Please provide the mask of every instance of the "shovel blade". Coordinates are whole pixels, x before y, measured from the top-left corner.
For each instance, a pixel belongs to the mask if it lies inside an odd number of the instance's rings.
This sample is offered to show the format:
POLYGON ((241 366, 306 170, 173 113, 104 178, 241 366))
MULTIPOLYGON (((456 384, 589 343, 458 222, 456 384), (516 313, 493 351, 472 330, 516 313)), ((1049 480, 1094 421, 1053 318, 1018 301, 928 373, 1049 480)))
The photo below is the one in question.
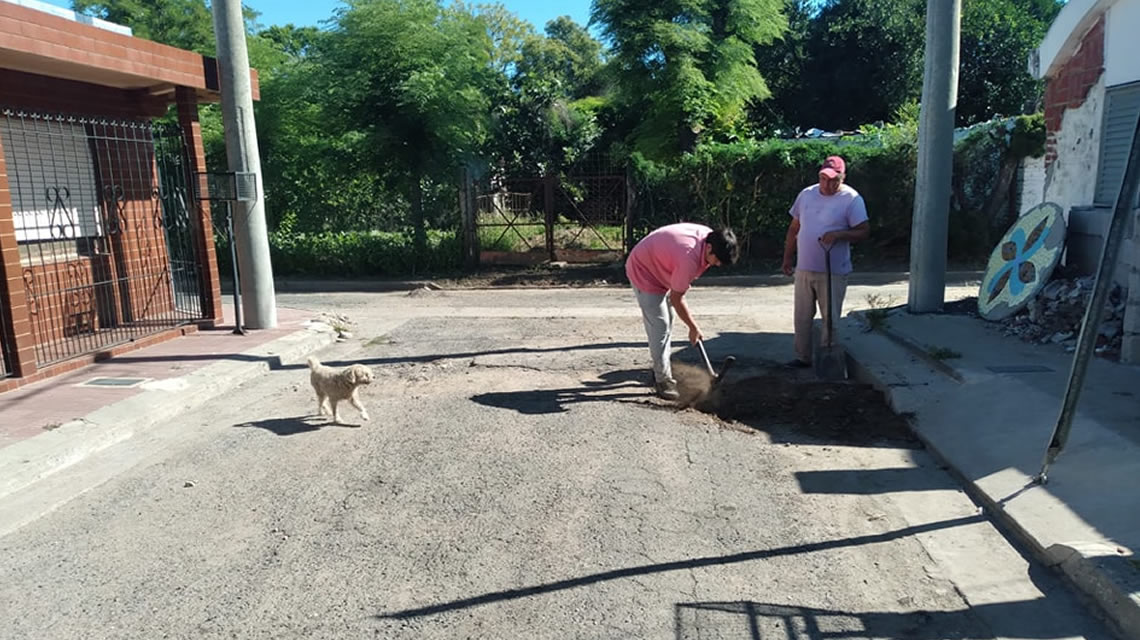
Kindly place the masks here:
POLYGON ((838 346, 820 347, 815 355, 814 363, 816 376, 824 380, 834 381, 847 379, 847 361, 844 349, 838 346))

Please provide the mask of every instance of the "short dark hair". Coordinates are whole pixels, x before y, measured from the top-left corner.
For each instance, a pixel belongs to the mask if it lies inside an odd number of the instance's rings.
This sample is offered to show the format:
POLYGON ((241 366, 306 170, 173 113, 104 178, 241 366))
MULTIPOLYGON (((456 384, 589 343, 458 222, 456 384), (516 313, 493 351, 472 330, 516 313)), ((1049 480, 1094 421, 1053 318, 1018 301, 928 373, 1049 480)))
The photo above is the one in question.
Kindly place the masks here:
POLYGON ((723 265, 730 265, 735 264, 739 257, 739 248, 735 234, 730 228, 725 227, 714 230, 707 236, 706 241, 711 248, 713 253, 723 265))

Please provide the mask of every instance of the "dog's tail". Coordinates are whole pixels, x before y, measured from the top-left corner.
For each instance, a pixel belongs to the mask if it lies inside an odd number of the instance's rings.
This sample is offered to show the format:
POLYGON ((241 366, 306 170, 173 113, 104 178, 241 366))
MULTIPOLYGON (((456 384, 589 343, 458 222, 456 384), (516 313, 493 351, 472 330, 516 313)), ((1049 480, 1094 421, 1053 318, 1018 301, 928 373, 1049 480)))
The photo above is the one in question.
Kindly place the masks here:
POLYGON ((309 356, 307 359, 307 364, 310 370, 315 369, 321 365, 320 361, 314 356, 309 356))

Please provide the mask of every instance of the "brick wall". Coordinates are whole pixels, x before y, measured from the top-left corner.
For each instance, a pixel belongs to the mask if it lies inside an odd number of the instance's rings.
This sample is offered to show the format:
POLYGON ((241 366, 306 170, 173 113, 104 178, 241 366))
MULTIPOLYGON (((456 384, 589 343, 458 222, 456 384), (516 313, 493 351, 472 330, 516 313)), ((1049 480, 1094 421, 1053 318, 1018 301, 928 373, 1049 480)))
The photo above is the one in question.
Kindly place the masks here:
MULTIPOLYGON (((164 324, 149 321, 174 314, 174 298, 168 271, 168 251, 157 193, 157 171, 152 145, 145 128, 137 129, 139 139, 132 139, 129 127, 110 127, 98 133, 91 143, 98 183, 114 183, 122 189, 114 226, 104 219, 104 237, 81 243, 84 250, 66 257, 22 260, 13 223, 12 201, 0 139, 0 304, 8 334, 6 345, 17 377, 38 379, 36 345, 69 343, 67 349, 80 351, 47 356, 51 360, 102 350, 94 339, 83 343, 86 334, 105 328, 135 324, 145 328, 131 334, 136 340, 164 324)), ((150 118, 167 113, 168 101, 136 90, 124 90, 0 69, 0 106, 39 112, 105 116, 112 118, 150 118)), ((221 322, 220 290, 208 208, 191 210, 196 256, 201 266, 202 312, 209 323, 221 322)), ((191 88, 178 87, 179 114, 192 172, 204 166, 204 155, 197 118, 197 93, 191 88)), ((105 204, 105 193, 93 196, 105 204)))
POLYGON ((1065 111, 1083 105, 1091 88, 1096 85, 1104 70, 1104 41, 1105 19, 1102 15, 1095 25, 1085 34, 1076 52, 1061 68, 1055 75, 1047 79, 1044 100, 1044 114, 1047 130, 1045 165, 1048 169, 1057 158, 1057 132, 1060 131, 1065 111))
POLYGON ((0 106, 66 113, 87 114, 97 110, 100 115, 119 117, 159 117, 167 112, 166 100, 148 95, 144 90, 122 90, 81 82, 57 79, 45 76, 4 69, 0 69, 0 87, 4 88, 0 96, 0 106))
POLYGON ((177 85, 206 90, 205 61, 200 54, 168 46, 141 38, 123 35, 33 9, 0 1, 0 40, 4 48, 17 54, 18 58, 7 65, 41 73, 49 73, 54 76, 86 79, 90 73, 114 73, 157 84, 177 85))

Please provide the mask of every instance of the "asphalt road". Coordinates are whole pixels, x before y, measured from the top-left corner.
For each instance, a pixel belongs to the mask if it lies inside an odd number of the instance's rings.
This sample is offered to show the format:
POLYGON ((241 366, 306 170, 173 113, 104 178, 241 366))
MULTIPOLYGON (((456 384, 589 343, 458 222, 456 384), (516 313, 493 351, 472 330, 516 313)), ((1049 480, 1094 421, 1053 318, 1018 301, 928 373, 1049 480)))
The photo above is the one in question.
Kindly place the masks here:
MULTIPOLYGON (((764 638, 1110 638, 1053 573, 1026 560, 931 458, 908 437, 872 429, 834 441, 787 420, 728 422, 691 410, 677 411, 649 396, 642 328, 631 296, 621 288, 571 291, 439 292, 281 296, 280 304, 343 313, 352 322, 353 338, 319 355, 332 364, 360 362, 375 368, 377 381, 361 395, 374 420, 358 426, 336 426, 313 416, 316 405, 304 368, 287 366, 202 408, 63 471, 53 484, 76 493, 62 508, 0 539, 0 638, 764 638)), ((700 289, 692 294, 714 358, 733 352, 742 373, 790 357, 790 288, 700 289)), ((847 300, 858 307, 869 292, 856 290, 847 300)), ((868 290, 871 295, 897 295, 889 286, 868 290)))

